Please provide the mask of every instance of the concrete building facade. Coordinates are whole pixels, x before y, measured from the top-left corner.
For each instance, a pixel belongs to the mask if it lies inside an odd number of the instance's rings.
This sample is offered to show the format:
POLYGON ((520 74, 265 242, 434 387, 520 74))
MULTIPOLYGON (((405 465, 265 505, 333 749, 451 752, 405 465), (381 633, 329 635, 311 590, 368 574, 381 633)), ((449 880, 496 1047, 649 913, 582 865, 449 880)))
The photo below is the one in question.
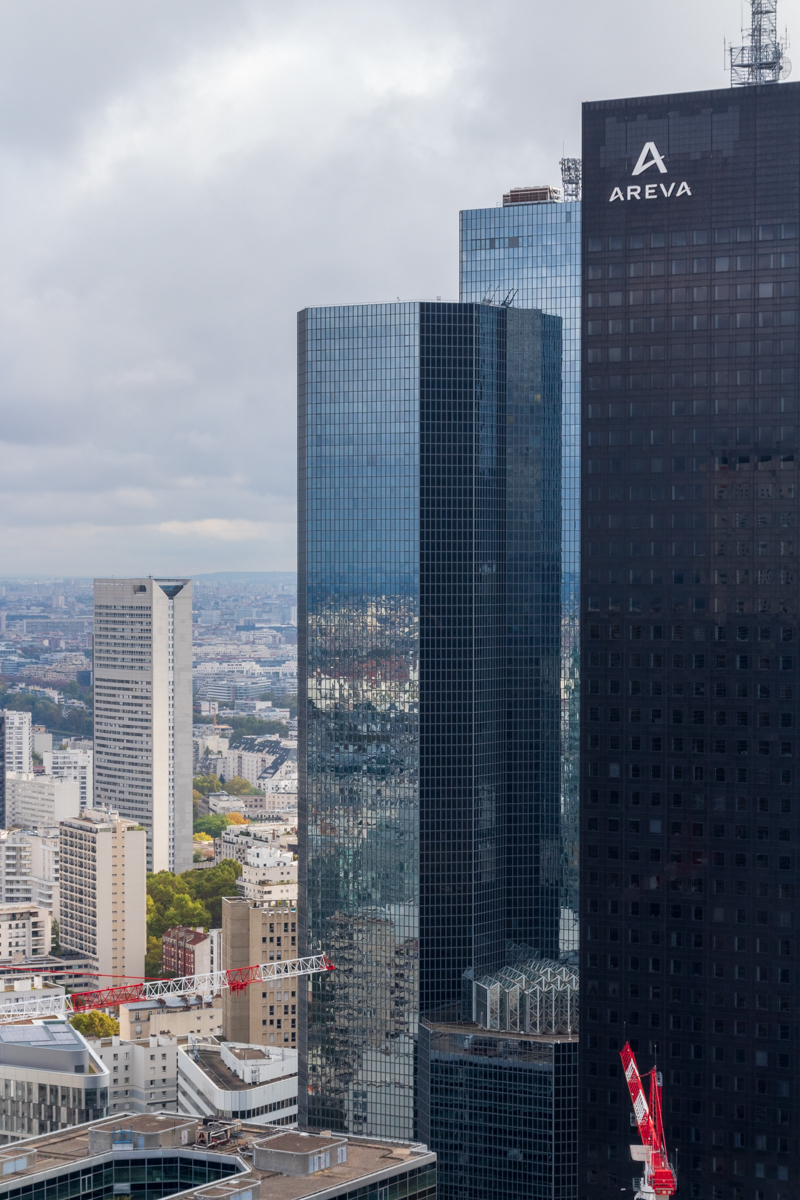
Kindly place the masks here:
POLYGON ((36 775, 31 772, 6 772, 6 801, 5 816, 7 828, 33 828, 56 825, 63 820, 78 816, 81 806, 79 781, 49 775, 36 775))
POLYGON ((177 1039, 160 1036, 151 1036, 143 1039, 129 1040, 116 1036, 109 1038, 91 1039, 89 1044, 109 1072, 109 1112, 146 1113, 165 1110, 177 1112, 177 1039))
POLYGON ((33 748, 32 719, 30 713, 8 709, 4 711, 5 739, 5 770, 29 774, 32 770, 32 752, 33 748))
POLYGON ((192 1042, 178 1047, 177 1060, 178 1086, 178 1111, 190 1115, 200 1115, 224 1120, 239 1119, 262 1125, 297 1125, 297 1051, 284 1048, 247 1045, 230 1042, 201 1044, 192 1042))
POLYGON ((95 1052, 80 1034, 67 1023, 47 1021, 15 1026, 0 1026, 0 1145, 107 1116, 109 1072, 95 1052))
POLYGON ((222 997, 218 995, 211 1000, 202 1002, 196 997, 168 997, 119 1005, 120 1036, 127 1040, 135 1040, 155 1036, 185 1037, 191 1036, 212 1037, 222 1034, 222 997))
MULTIPOLYGON (((224 897, 222 901, 222 950, 223 970, 297 957, 297 912, 295 904, 281 901, 258 904, 250 900, 224 897)), ((238 992, 227 988, 223 993, 223 1030, 225 1039, 256 1045, 280 1045, 295 1048, 297 1044, 297 1017, 298 989, 306 985, 304 979, 285 979, 252 986, 238 992)))
POLYGON ((112 806, 122 817, 139 822, 147 831, 147 869, 180 873, 192 866, 192 588, 190 580, 140 579, 97 579, 94 584, 95 605, 94 642, 95 803, 112 806))
POLYGON ((146 948, 146 837, 144 829, 136 823, 99 810, 87 810, 81 817, 63 822, 60 828, 60 941, 63 949, 92 956, 101 975, 143 977, 146 948))
POLYGON ((8 904, 0 906, 0 960, 22 956, 31 958, 48 954, 51 943, 51 915, 46 909, 33 905, 23 905, 8 904))

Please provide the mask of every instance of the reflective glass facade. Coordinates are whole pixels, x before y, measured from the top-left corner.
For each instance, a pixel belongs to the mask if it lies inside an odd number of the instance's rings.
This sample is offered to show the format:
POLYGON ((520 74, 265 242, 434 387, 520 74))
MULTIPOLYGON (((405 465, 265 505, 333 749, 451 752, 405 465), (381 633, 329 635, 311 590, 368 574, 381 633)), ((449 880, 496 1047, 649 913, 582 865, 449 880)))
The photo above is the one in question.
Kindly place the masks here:
POLYGON ((629 1102, 617 1053, 628 1036, 645 1070, 659 1053, 668 1146, 680 1165, 680 1196, 705 1200, 788 1200, 800 1192, 797 1095, 798 765, 798 452, 798 232, 800 228, 800 84, 590 103, 584 109, 584 284, 582 673, 581 992, 582 1198, 610 1200, 640 1172, 629 1156, 629 1102))
POLYGON ((419 1136, 438 1152, 439 1196, 454 1200, 575 1200, 577 1180, 578 1036, 535 1039, 517 1034, 493 1033, 472 1024, 447 1025, 423 1021, 420 1027, 420 1111, 419 1136))
POLYGON ((579 735, 579 656, 580 446, 581 204, 548 202, 462 211, 460 222, 460 300, 477 302, 487 297, 521 307, 536 308, 561 317, 563 334, 562 477, 562 679, 561 683, 562 767, 562 896, 561 953, 577 952, 578 922, 578 825, 579 735))
POLYGON ((338 970, 315 980, 307 1020, 301 1023, 300 1123, 394 1138, 414 1136, 416 1038, 420 1013, 458 1009, 464 969, 486 972, 502 964, 509 939, 553 954, 559 927, 559 727, 561 322, 541 313, 480 304, 400 304, 305 310, 299 317, 299 396, 300 916, 305 945, 330 954, 338 970))

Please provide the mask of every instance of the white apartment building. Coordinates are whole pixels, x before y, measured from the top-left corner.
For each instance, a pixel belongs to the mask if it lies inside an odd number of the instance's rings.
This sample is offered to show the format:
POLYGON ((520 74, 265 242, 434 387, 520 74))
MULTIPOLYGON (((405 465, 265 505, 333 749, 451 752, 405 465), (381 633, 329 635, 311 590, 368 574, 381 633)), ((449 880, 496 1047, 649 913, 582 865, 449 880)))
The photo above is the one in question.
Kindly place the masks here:
POLYGON ((33 904, 48 909, 57 920, 59 903, 58 868, 58 830, 31 831, 15 829, 11 830, 0 830, 0 904, 33 904))
POLYGON ((6 905, 0 906, 0 960, 10 960, 13 956, 37 957, 49 954, 51 942, 51 914, 47 910, 34 905, 6 905))
POLYGON ((5 772, 31 773, 33 768, 32 752, 33 748, 32 720, 31 713, 7 709, 4 713, 5 721, 5 772))
POLYGON ((146 1113, 165 1110, 177 1112, 177 1061, 178 1043, 176 1038, 153 1036, 137 1040, 127 1040, 119 1035, 110 1038, 89 1039, 89 1044, 109 1072, 109 1113, 122 1112, 146 1113))
POLYGON ((140 823, 147 832, 147 869, 179 873, 192 867, 192 593, 191 580, 143 579, 97 579, 94 583, 94 803, 111 807, 123 817, 140 823))
POLYGON ((94 782, 93 777, 93 749, 70 749, 45 750, 42 755, 46 775, 51 775, 57 778, 68 779, 78 783, 80 790, 80 808, 93 807, 94 782))
POLYGON ((50 775, 36 775, 26 772, 6 772, 5 823, 7 828, 33 828, 58 825, 61 821, 78 815, 80 811, 80 784, 70 779, 60 778, 50 775))
POLYGON ((113 813, 90 809, 60 825, 60 915, 59 930, 61 949, 91 956, 101 975, 143 977, 146 948, 146 833, 140 826, 113 813))
POLYGON ((229 1042, 217 1043, 212 1038, 202 1043, 190 1038, 188 1045, 179 1045, 177 1054, 178 1110, 181 1114, 206 1116, 226 1120, 239 1119, 262 1125, 297 1125, 298 1055, 296 1050, 274 1046, 257 1046, 229 1042))

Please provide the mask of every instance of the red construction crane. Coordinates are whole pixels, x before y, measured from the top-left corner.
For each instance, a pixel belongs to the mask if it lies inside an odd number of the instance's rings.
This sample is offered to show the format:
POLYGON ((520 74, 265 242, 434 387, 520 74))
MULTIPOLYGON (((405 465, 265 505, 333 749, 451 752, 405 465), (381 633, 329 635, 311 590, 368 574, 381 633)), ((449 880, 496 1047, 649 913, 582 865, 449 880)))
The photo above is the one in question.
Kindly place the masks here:
POLYGON ((225 988, 235 991, 242 991, 251 983, 313 974, 334 969, 334 965, 323 954, 300 959, 292 959, 174 979, 136 980, 114 987, 65 995, 33 997, 16 1004, 12 1003, 0 1005, 0 1023, 5 1024, 45 1017, 66 1017, 79 1012, 116 1006, 125 1003, 170 996, 212 995, 225 988))
POLYGON ((638 1128, 643 1146, 630 1146, 633 1160, 643 1162, 644 1170, 636 1200, 655 1200, 660 1197, 672 1197, 677 1189, 676 1177, 668 1159, 663 1128, 661 1094, 661 1078, 654 1066, 650 1073, 649 1104, 645 1096, 635 1057, 627 1041, 620 1054, 638 1128))

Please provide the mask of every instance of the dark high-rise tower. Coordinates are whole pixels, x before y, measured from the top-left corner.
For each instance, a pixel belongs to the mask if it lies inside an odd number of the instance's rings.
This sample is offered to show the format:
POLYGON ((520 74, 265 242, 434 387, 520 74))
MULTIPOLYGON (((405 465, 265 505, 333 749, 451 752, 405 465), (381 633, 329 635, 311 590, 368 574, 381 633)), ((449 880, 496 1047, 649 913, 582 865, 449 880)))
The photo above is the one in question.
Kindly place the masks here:
POLYGON ((306 1028, 301 1024, 301 1123, 403 1139, 414 1135, 418 1023, 425 1013, 458 1018, 465 969, 481 976, 503 966, 509 940, 554 958, 558 952, 560 879, 558 782, 559 708, 561 323, 558 317, 486 304, 400 303, 307 310, 300 315, 300 556, 299 560, 300 804, 300 916, 306 945, 328 951, 338 968, 315 986, 306 1028))
POLYGON ((800 86, 784 85, 586 104, 583 116, 583 448, 581 953, 583 1130, 579 1195, 587 1200, 614 1200, 639 1172, 630 1159, 629 1103, 617 1052, 627 1036, 645 1068, 656 1056, 663 1075, 666 1139, 679 1164, 681 1196, 718 1200, 786 1200, 798 1194, 797 1048, 800 1028, 797 1003, 798 677, 798 228, 800 221, 800 86))

